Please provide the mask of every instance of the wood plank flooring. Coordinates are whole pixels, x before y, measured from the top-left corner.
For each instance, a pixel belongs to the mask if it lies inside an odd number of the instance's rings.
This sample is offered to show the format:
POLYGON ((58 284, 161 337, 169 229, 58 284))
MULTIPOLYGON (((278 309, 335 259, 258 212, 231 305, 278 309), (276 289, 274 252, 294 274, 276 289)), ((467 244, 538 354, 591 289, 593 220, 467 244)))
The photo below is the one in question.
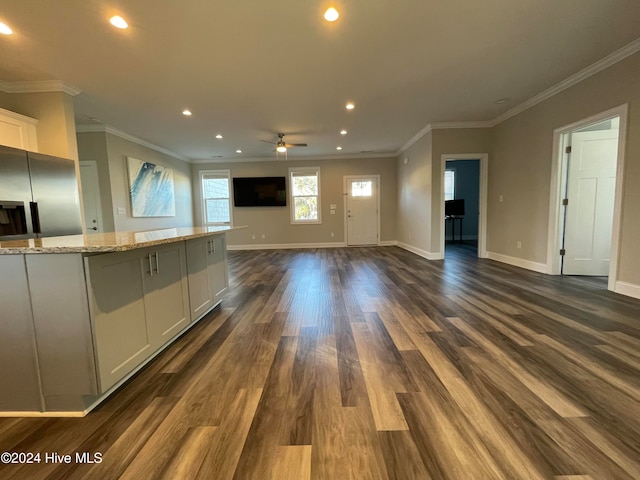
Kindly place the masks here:
POLYGON ((341 249, 229 252, 231 288, 223 303, 87 417, 50 419, 40 418, 0 419, 0 451, 42 453, 42 464, 0 465, 0 479, 197 479, 234 480, 537 479, 640 479, 640 301, 606 292, 604 279, 547 276, 477 258, 463 249, 449 249, 446 261, 428 261, 395 247, 341 249), (45 452, 62 454, 102 453, 102 463, 44 463, 45 452))

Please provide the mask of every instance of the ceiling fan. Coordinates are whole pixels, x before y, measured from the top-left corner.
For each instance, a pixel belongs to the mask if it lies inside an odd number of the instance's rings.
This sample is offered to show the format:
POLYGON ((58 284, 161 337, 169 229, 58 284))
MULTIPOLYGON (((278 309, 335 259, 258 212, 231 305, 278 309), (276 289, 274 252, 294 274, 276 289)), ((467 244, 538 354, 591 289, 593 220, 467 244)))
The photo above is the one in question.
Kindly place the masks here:
POLYGON ((278 142, 273 142, 264 140, 260 140, 264 142, 276 145, 276 152, 281 153, 286 153, 288 148, 297 147, 305 147, 309 146, 305 143, 300 143, 292 144, 284 142, 284 133, 278 133, 278 142))

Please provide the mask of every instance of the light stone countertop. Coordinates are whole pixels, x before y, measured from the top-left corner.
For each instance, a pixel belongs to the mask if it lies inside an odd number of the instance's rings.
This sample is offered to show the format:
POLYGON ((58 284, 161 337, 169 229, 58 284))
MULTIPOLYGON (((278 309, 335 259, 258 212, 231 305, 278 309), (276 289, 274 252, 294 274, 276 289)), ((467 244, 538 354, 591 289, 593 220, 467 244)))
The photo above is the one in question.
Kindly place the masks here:
POLYGON ((117 232, 73 235, 22 240, 4 241, 0 242, 0 254, 27 254, 84 253, 96 253, 117 252, 130 250, 206 236, 215 235, 246 228, 247 226, 212 226, 208 227, 183 227, 137 232, 117 232))

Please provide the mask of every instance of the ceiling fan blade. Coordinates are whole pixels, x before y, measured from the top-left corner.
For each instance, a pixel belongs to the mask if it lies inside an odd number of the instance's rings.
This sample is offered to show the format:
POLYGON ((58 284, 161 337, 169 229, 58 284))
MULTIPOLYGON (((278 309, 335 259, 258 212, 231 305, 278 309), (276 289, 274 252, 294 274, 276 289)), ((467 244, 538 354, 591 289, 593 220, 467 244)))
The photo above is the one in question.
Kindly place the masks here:
POLYGON ((274 142, 265 140, 259 140, 262 142, 271 144, 276 145, 277 143, 278 142, 274 142))
POLYGON ((290 144, 288 143, 284 145, 288 148, 293 147, 306 147, 309 146, 305 143, 302 143, 290 144))

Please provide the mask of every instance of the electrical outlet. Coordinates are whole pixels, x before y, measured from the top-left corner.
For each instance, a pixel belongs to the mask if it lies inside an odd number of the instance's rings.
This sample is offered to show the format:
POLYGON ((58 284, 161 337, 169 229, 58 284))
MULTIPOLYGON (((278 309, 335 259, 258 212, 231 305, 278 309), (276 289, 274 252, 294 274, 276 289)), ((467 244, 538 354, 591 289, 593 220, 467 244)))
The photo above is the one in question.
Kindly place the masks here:
POLYGON ((503 201, 503 195, 499 195, 499 202, 502 203, 503 201))
POLYGON ((517 241, 517 248, 520 249, 522 248, 522 243, 521 241, 517 241))
POLYGON ((126 215, 126 209, 122 207, 118 207, 117 210, 117 214, 120 215, 126 215))
POLYGON ((252 240, 255 240, 256 239, 256 235, 252 235, 252 240))
POLYGON ((263 233, 261 236, 261 239, 265 239, 266 237, 265 233, 264 235, 263 233))
POLYGON ((334 238, 334 232, 331 232, 330 234, 331 238, 334 238))

